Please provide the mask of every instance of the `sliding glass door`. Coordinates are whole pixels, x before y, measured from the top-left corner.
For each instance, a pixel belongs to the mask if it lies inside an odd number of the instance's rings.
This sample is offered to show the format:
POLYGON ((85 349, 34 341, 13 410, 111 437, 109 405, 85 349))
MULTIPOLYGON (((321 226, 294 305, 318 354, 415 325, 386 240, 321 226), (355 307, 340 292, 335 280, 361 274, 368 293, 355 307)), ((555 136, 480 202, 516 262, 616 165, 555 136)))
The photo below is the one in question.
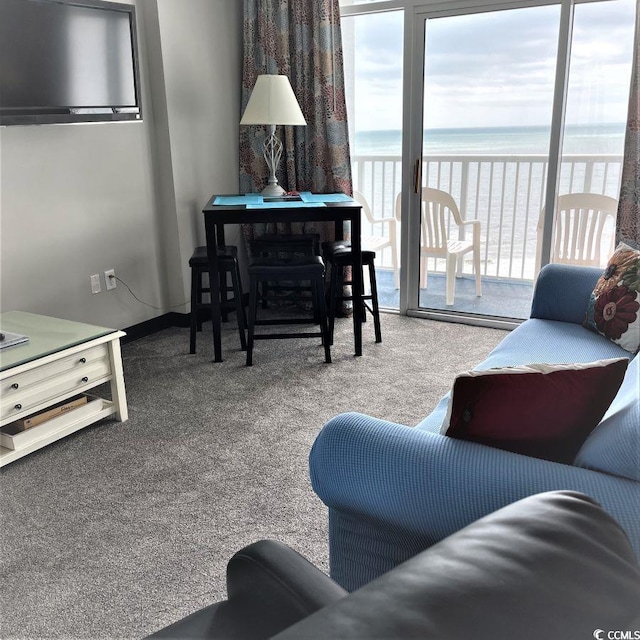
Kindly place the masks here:
POLYGON ((559 5, 553 5, 422 19, 420 27, 424 61, 422 96, 421 152, 418 157, 420 184, 414 199, 415 210, 420 209, 419 247, 419 307, 460 313, 520 318, 528 316, 535 256, 536 224, 544 199, 547 179, 546 162, 549 151, 560 15, 559 5))
POLYGON ((422 57, 421 81, 411 99, 416 105, 412 123, 416 168, 413 194, 404 201, 414 230, 406 246, 413 255, 408 306, 439 315, 463 316, 481 321, 493 318, 516 320, 528 317, 533 284, 541 266, 549 261, 604 265, 612 251, 621 169, 632 54, 635 2, 631 0, 607 0, 598 2, 563 3, 518 7, 513 3, 503 9, 487 11, 417 12, 413 58, 422 57))
MULTIPOLYGON (((364 223, 365 235, 384 236, 389 242, 376 254, 382 305, 415 315, 494 325, 512 324, 528 316, 533 285, 541 265, 551 261, 564 261, 562 220, 576 218, 559 211, 571 194, 584 194, 615 209, 619 189, 633 50, 636 0, 341 0, 347 96, 354 186, 378 222, 364 223)), ((611 250, 616 213, 604 215, 597 259, 605 263, 611 250)))

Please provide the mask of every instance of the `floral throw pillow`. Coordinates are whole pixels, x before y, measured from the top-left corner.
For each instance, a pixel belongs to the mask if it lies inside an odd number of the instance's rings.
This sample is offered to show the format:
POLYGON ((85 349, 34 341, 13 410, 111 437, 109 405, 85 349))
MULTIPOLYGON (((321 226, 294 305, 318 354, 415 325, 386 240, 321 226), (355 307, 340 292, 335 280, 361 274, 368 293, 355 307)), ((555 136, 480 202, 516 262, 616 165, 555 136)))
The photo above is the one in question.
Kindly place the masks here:
POLYGON ((640 252, 622 243, 616 249, 603 274, 599 279, 591 295, 583 326, 606 337, 631 353, 636 353, 640 348, 640 252))

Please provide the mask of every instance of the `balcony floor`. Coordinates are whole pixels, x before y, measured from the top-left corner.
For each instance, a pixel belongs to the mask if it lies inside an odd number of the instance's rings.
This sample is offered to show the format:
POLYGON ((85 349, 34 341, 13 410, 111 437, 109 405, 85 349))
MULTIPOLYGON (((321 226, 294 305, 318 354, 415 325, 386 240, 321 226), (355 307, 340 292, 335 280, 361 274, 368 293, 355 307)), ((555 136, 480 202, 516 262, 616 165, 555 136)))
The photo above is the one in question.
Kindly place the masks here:
MULTIPOLYGON (((490 278, 482 278, 482 297, 475 296, 475 279, 468 274, 456 279, 454 306, 445 305, 445 274, 428 273, 428 288, 420 291, 420 308, 508 318, 525 319, 529 317, 533 288, 533 282, 525 280, 513 280, 490 278)), ((376 272, 380 307, 395 309, 399 309, 399 290, 394 288, 393 273, 390 269, 377 268, 376 272)))

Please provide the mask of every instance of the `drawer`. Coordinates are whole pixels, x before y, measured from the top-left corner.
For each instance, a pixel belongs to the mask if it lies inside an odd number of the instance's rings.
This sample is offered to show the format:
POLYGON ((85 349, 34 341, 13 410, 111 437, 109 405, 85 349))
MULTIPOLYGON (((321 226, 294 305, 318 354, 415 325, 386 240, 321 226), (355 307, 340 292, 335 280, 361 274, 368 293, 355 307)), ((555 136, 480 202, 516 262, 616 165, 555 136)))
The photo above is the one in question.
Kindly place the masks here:
POLYGON ((37 367, 14 376, 10 376, 3 380, 1 390, 0 419, 4 421, 7 418, 13 419, 28 414, 33 407, 61 396, 99 384, 109 378, 111 371, 107 344, 97 346, 37 367))
POLYGON ((96 361, 108 359, 108 348, 106 344, 102 344, 75 353, 67 356, 63 355, 58 359, 43 365, 36 366, 19 374, 8 376, 1 381, 0 392, 3 400, 11 398, 13 394, 18 393, 32 385, 38 384, 44 380, 76 369, 80 369, 96 361))

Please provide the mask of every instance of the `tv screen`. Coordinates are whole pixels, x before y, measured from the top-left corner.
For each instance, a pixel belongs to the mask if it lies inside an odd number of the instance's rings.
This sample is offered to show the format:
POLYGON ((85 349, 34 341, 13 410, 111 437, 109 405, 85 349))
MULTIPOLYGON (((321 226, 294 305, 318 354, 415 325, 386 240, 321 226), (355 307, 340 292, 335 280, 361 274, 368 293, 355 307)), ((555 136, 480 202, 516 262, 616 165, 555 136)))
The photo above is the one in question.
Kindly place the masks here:
POLYGON ((0 124, 40 124, 47 123, 141 119, 134 6, 98 0, 0 0, 0 124))

